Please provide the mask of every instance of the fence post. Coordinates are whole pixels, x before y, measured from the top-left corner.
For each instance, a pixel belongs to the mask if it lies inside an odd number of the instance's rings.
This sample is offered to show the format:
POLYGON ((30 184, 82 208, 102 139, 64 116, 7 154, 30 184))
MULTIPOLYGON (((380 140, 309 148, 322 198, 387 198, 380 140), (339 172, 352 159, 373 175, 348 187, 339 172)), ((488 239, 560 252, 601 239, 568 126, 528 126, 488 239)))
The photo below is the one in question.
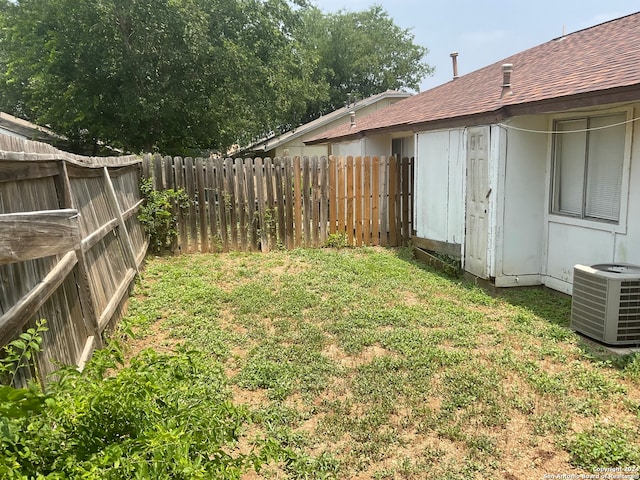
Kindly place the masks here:
POLYGON ((107 187, 107 194, 112 207, 116 213, 116 216, 120 230, 124 239, 124 249, 133 269, 135 269, 136 273, 139 273, 139 267, 138 267, 134 249, 123 217, 121 208, 107 167, 103 167, 105 183, 107 187))

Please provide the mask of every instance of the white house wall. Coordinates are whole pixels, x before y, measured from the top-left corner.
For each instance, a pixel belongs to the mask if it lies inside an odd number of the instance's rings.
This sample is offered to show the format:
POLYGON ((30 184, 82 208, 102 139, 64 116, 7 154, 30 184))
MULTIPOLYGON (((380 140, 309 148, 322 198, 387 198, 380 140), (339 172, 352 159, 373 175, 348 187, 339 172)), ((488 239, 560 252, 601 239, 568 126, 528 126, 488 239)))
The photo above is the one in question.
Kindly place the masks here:
POLYGON ((357 156, 363 155, 363 140, 357 140, 350 142, 345 142, 332 144, 331 149, 331 155, 338 157, 357 156))
MULTIPOLYGON (((640 146, 638 145, 640 137, 640 125, 636 121, 628 127, 625 149, 626 167, 623 182, 621 205, 621 217, 619 225, 571 218, 547 213, 545 229, 545 256, 543 268, 543 283, 552 288, 567 293, 572 293, 573 269, 574 264, 592 265, 599 263, 625 263, 640 264, 640 146)), ((629 118, 635 118, 640 112, 637 107, 628 113, 629 118)), ((547 200, 549 198, 550 174, 546 175, 547 200)), ((549 147, 547 170, 551 168, 551 153, 549 147)), ((545 210, 549 211, 548 201, 545 210)))
MULTIPOLYGON (((358 140, 347 142, 334 143, 331 147, 331 154, 338 157, 357 156, 382 156, 389 157, 392 153, 392 141, 393 137, 390 135, 376 135, 374 136, 368 136, 358 140)), ((412 134, 408 133, 403 136, 404 142, 403 156, 414 157, 414 138, 412 134)))
POLYGON ((540 284, 543 263, 546 180, 546 171, 549 135, 544 133, 533 133, 522 130, 545 132, 548 126, 548 116, 527 116, 510 120, 507 127, 495 126, 502 140, 499 144, 492 143, 492 150, 500 148, 501 163, 497 173, 496 218, 497 235, 495 239, 496 259, 495 282, 500 286, 540 284))
MULTIPOLYGON (((616 262, 636 264, 640 265, 640 122, 636 121, 633 125, 633 137, 631 143, 631 153, 628 209, 626 213, 627 221, 626 235, 617 234, 615 238, 615 250, 614 261, 616 262)), ((634 118, 640 117, 640 104, 633 110, 634 118)))
POLYGON ((375 135, 377 136, 365 137, 363 140, 363 151, 358 155, 369 156, 391 156, 391 135, 375 135))
POLYGON ((417 133, 417 152, 414 170, 415 180, 415 225, 416 235, 421 238, 463 245, 464 217, 464 196, 463 191, 466 155, 466 136, 463 129, 417 133))

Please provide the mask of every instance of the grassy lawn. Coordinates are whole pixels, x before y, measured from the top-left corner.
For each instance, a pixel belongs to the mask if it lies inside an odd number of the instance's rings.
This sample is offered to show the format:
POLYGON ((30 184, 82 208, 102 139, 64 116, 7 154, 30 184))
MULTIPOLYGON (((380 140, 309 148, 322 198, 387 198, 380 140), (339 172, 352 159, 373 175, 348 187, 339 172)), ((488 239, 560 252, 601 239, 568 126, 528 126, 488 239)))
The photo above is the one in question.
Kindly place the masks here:
POLYGON ((274 463, 258 472, 247 472, 243 478, 346 478, 529 479, 551 474, 582 474, 604 467, 640 467, 640 357, 612 358, 597 352, 567 328, 571 300, 539 289, 504 290, 494 297, 473 285, 441 275, 414 261, 409 250, 343 249, 299 250, 261 254, 237 253, 150 259, 134 294, 127 319, 138 337, 129 341, 130 355, 149 346, 161 352, 181 348, 201 351, 225 372, 228 396, 234 404, 247 406, 250 415, 236 449, 246 452, 255 440, 268 439, 305 455, 295 464, 274 463))

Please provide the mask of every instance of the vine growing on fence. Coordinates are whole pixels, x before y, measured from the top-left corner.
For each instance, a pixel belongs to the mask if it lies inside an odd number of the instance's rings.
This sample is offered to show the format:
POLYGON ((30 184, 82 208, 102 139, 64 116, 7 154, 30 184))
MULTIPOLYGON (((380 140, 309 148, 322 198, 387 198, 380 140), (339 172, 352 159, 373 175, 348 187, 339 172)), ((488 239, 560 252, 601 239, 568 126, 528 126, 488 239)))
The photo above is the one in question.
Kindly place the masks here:
POLYGON ((183 189, 176 190, 172 189, 162 190, 155 190, 151 179, 142 180, 140 188, 141 194, 145 201, 139 210, 138 218, 150 238, 150 248, 154 253, 159 254, 171 249, 178 236, 178 211, 186 212, 189 207, 191 201, 183 189))

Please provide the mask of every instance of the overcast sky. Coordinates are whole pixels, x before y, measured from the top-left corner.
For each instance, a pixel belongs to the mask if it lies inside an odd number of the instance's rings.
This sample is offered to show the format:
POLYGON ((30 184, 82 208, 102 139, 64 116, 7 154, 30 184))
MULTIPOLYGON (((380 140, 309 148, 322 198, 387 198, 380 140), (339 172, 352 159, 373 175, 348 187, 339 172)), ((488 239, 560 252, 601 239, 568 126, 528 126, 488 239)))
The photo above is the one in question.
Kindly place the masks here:
POLYGON ((421 90, 425 90, 449 81, 452 76, 450 52, 458 51, 459 74, 462 75, 498 61, 511 55, 561 36, 564 30, 569 33, 638 11, 640 3, 636 0, 402 0, 312 0, 324 13, 340 10, 360 11, 377 4, 383 7, 398 26, 411 30, 415 37, 414 42, 430 49, 425 61, 436 68, 436 73, 422 82, 421 90))

